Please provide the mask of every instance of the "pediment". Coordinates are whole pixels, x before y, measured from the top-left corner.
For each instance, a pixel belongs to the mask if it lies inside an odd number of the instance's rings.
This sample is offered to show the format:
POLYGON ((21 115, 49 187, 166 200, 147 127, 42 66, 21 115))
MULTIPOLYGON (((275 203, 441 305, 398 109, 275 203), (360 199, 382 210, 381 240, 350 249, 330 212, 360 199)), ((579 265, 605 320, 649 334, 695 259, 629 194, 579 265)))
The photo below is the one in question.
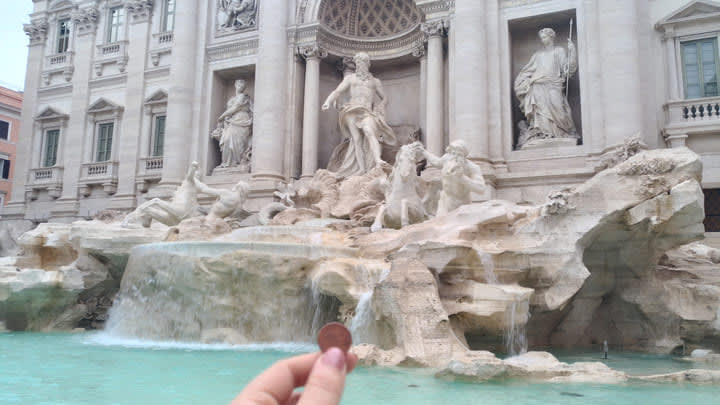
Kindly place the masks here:
POLYGON ((89 106, 87 112, 90 114, 94 114, 106 112, 115 112, 120 111, 124 108, 104 98, 100 98, 89 106))
POLYGON ((59 111, 54 108, 48 106, 35 116, 35 120, 38 121, 64 120, 67 120, 69 116, 59 111))
POLYGON ((150 105, 166 103, 168 98, 167 92, 161 89, 156 91, 149 97, 145 100, 144 104, 146 105, 150 105))
POLYGON ((63 10, 69 8, 73 8, 76 6, 75 5, 72 1, 68 0, 57 0, 52 2, 48 8, 48 11, 58 11, 63 10))
POLYGON ((711 18, 716 18, 720 19, 720 3, 714 1, 702 0, 695 0, 676 10, 658 22, 657 27, 670 24, 683 23, 711 18))

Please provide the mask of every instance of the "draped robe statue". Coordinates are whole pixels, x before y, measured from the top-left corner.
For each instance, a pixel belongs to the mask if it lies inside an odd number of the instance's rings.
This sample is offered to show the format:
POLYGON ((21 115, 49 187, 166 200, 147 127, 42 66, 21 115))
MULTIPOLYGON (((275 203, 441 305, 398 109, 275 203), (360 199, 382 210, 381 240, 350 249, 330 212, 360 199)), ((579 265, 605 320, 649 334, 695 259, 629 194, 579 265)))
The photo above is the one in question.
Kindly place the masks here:
POLYGON ((244 93, 246 82, 240 79, 235 82, 236 94, 228 101, 226 111, 222 113, 218 120, 217 128, 212 132, 212 137, 218 140, 222 157, 220 167, 238 167, 244 172, 250 172, 251 145, 253 114, 253 105, 252 101, 248 95, 244 93))
POLYGON ((354 60, 356 67, 355 73, 348 74, 339 85, 328 97, 322 106, 322 110, 327 110, 332 105, 337 108, 337 99, 345 92, 349 92, 350 100, 339 109, 339 125, 344 141, 333 151, 327 169, 341 177, 364 174, 383 162, 381 155, 381 143, 391 146, 395 145, 397 141, 395 134, 385 120, 384 115, 387 100, 380 81, 369 72, 370 62, 369 56, 362 52, 355 55, 354 60), (376 98, 380 101, 375 102, 376 98))
POLYGON ((554 45, 555 31, 549 28, 540 29, 539 35, 544 47, 533 54, 530 60, 522 69, 515 80, 514 87, 516 95, 520 101, 520 107, 526 118, 518 124, 520 128, 520 135, 517 146, 521 148, 532 141, 555 138, 579 139, 572 117, 570 108, 564 90, 568 77, 573 75, 577 69, 577 58, 575 46, 572 41, 568 41, 568 55, 564 48, 554 45))

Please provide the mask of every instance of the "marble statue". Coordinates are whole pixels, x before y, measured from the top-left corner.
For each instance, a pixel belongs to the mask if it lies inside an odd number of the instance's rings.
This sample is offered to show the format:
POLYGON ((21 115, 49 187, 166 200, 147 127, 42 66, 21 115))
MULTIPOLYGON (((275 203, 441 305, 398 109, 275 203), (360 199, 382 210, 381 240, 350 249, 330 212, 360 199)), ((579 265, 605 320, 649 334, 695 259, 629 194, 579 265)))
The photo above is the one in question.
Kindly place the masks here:
POLYGON ((218 9, 219 13, 218 18, 221 22, 220 27, 226 29, 240 29, 249 28, 255 26, 256 20, 256 0, 218 0, 218 9))
POLYGON ((341 177, 364 174, 376 166, 384 162, 381 157, 381 143, 393 147, 397 142, 394 132, 385 121, 385 109, 387 100, 380 81, 369 72, 370 63, 369 54, 361 52, 355 55, 354 60, 356 67, 355 72, 347 75, 340 84, 327 98, 322 106, 323 111, 327 110, 332 106, 337 108, 337 101, 340 96, 347 92, 350 100, 339 108, 339 125, 344 141, 333 151, 327 169, 341 177))
POLYGON ((385 193, 385 201, 378 211, 374 222, 371 227, 371 232, 379 231, 383 226, 398 229, 414 223, 423 222, 427 217, 420 191, 420 179, 417 174, 417 157, 422 148, 419 141, 411 144, 403 145, 397 155, 395 164, 387 182, 385 193))
POLYGON ((197 199, 197 195, 199 191, 197 178, 199 165, 196 161, 192 162, 184 179, 181 184, 176 190, 169 202, 158 198, 155 198, 144 203, 139 206, 132 212, 126 216, 122 223, 122 227, 132 227, 132 223, 139 221, 144 228, 149 228, 153 220, 160 222, 168 226, 174 226, 195 213, 199 206, 197 199))
POLYGON ((222 220, 232 216, 242 209, 249 193, 250 188, 247 182, 240 181, 234 186, 230 190, 226 189, 213 188, 196 179, 195 181, 200 192, 204 194, 214 195, 218 198, 212 205, 205 219, 209 223, 218 220, 222 220))
POLYGON ((436 216, 444 215, 461 206, 472 203, 471 192, 481 193, 485 191, 485 183, 480 167, 467 159, 469 152, 464 140, 455 140, 446 149, 446 153, 440 158, 423 149, 422 153, 427 160, 428 165, 441 168, 441 190, 438 199, 436 216))
POLYGON ((252 99, 244 92, 246 85, 245 80, 240 79, 235 82, 236 95, 228 101, 226 110, 218 117, 218 124, 216 128, 211 134, 214 139, 218 140, 222 156, 222 160, 219 167, 239 167, 242 172, 250 172, 250 167, 252 140, 253 106, 252 99))
POLYGON ((543 48, 534 53, 530 60, 522 69, 516 78, 514 84, 515 93, 520 102, 520 107, 527 120, 519 122, 520 134, 517 146, 520 148, 544 139, 579 139, 572 117, 565 90, 568 78, 572 76, 577 70, 577 53, 574 43, 568 38, 568 51, 559 46, 555 46, 555 31, 549 28, 544 28, 538 32, 543 48))

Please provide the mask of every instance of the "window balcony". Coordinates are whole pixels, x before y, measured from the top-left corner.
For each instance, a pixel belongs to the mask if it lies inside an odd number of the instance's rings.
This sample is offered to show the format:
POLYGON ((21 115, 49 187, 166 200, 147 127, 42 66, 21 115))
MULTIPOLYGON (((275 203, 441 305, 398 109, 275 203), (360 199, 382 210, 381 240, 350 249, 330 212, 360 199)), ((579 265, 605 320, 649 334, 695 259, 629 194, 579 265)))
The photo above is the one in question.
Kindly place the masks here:
POLYGON ((158 66, 160 62, 160 59, 163 54, 170 54, 172 50, 174 36, 172 31, 168 31, 170 32, 165 32, 153 34, 153 38, 151 47, 150 52, 150 58, 152 62, 153 66, 158 66))
POLYGON ((114 194, 116 190, 118 181, 118 162, 107 161, 109 162, 86 163, 82 165, 81 175, 78 184, 79 182, 80 193, 86 197, 90 195, 90 186, 102 186, 107 194, 114 194))
POLYGON ((121 73, 124 72, 128 62, 128 55, 127 53, 128 41, 118 41, 115 42, 98 45, 97 46, 94 66, 96 75, 101 76, 103 72, 103 66, 110 64, 117 64, 118 69, 121 73))
POLYGON ((664 130, 664 135, 666 139, 672 147, 679 146, 683 146, 687 137, 694 134, 714 132, 720 132, 720 97, 708 97, 704 98, 668 102, 664 107, 666 118, 666 124, 664 130))
POLYGON ((138 172, 136 176, 136 186, 138 190, 143 193, 148 191, 150 183, 157 182, 161 179, 163 166, 163 156, 156 156, 154 157, 149 157, 141 158, 139 162, 138 172))
POLYGON ((58 198, 61 194, 63 178, 63 167, 52 166, 54 167, 35 168, 30 170, 29 177, 26 187, 26 192, 31 200, 37 199, 39 190, 47 190, 49 195, 54 198, 58 198))
POLYGON ((61 74, 67 83, 71 80, 74 69, 73 64, 73 52, 68 51, 63 53, 48 55, 45 58, 44 68, 42 74, 43 81, 45 85, 49 85, 51 82, 52 76, 56 74, 61 74))

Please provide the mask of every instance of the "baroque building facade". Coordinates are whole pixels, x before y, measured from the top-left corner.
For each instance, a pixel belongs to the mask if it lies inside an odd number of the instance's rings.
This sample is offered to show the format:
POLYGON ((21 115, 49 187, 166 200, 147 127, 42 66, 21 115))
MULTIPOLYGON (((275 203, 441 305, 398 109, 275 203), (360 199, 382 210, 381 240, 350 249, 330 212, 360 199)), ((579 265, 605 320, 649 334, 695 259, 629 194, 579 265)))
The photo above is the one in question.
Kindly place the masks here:
POLYGON ((372 74, 382 81, 387 100, 383 117, 401 140, 422 140, 429 152, 438 155, 453 141, 464 140, 472 160, 481 167, 488 187, 477 199, 501 198, 518 202, 541 203, 550 191, 582 182, 605 167, 604 159, 636 137, 639 148, 689 147, 701 155, 704 163, 703 185, 712 201, 720 183, 720 96, 718 92, 720 3, 702 0, 391 0, 33 0, 34 10, 25 30, 30 38, 27 75, 12 200, 2 216, 7 219, 67 221, 91 216, 103 209, 130 210, 151 197, 168 197, 181 181, 190 162, 198 161, 207 184, 226 188, 240 180, 250 180, 250 209, 257 209, 288 181, 302 181, 328 165, 333 149, 343 141, 335 109, 321 110, 321 103, 354 67, 352 57, 361 52, 369 54, 372 74), (244 134, 248 152, 234 155, 224 149, 233 133, 244 134), (568 123, 564 127, 540 122, 549 114, 568 123), (228 112, 243 104, 241 119, 228 112), (244 126, 242 131, 225 131, 232 125, 244 126))

